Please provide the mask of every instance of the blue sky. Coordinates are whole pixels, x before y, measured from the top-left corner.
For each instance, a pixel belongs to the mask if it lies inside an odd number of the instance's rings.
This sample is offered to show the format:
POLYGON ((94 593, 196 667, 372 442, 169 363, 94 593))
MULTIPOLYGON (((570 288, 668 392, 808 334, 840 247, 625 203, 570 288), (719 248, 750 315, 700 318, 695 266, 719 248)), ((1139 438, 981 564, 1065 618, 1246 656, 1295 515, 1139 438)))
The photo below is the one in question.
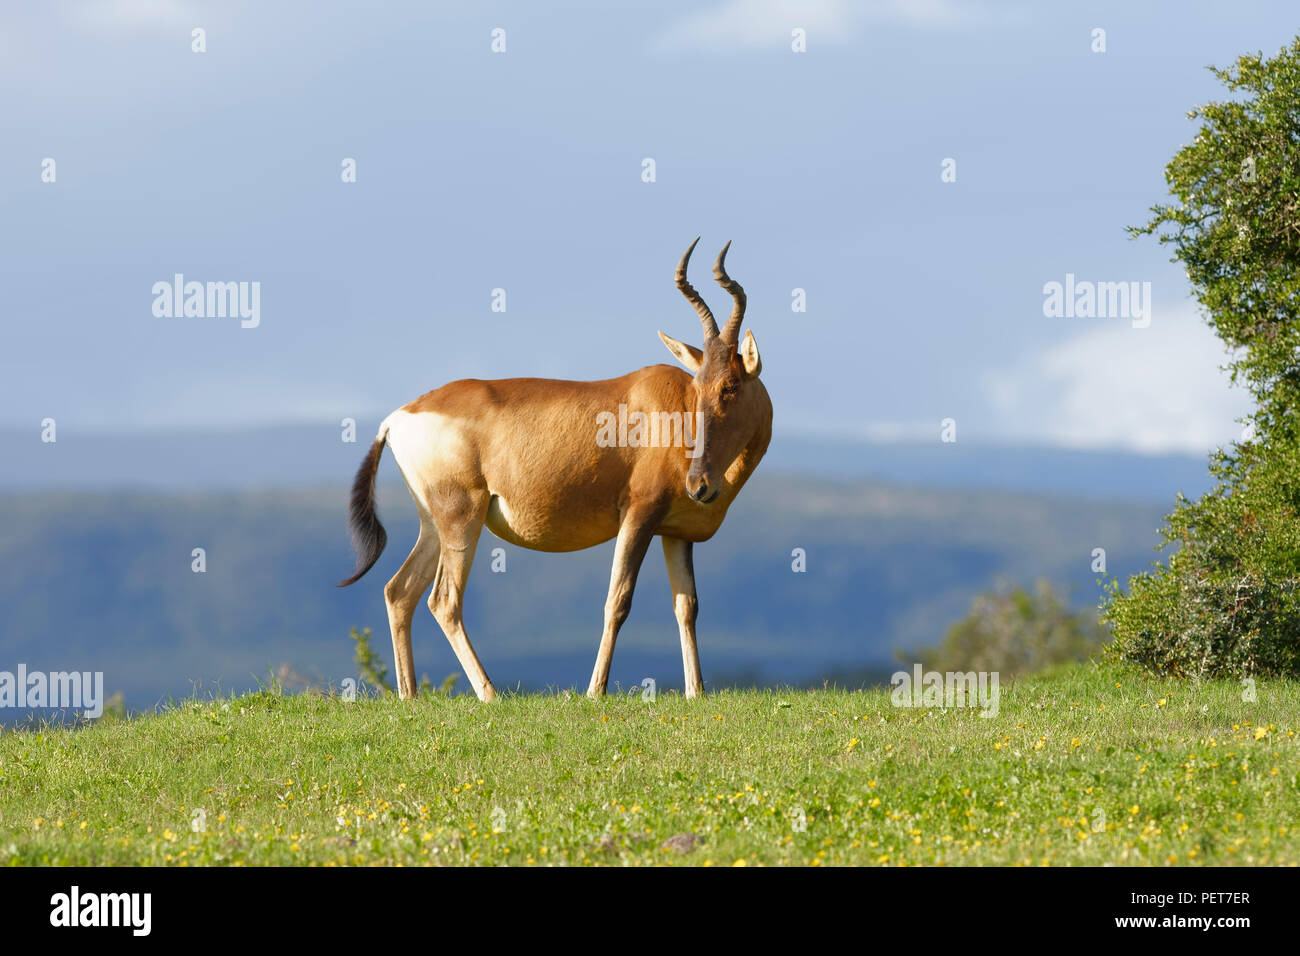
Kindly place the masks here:
POLYGON ((718 313, 730 303, 707 275, 713 252, 731 238, 730 272, 745 285, 780 430, 880 438, 938 438, 940 419, 956 417, 960 439, 1198 452, 1236 435, 1246 403, 1217 368, 1225 356, 1197 315, 1181 271, 1153 241, 1130 241, 1123 231, 1164 195, 1163 165, 1194 132, 1185 111, 1220 94, 1205 65, 1283 46, 1297 31, 1293 4, 848 2, 552 3, 67 2, 6 4, 0 16, 0 181, 0 276, 7 301, 0 426, 32 429, 51 416, 64 432, 243 426, 357 417, 365 433, 389 410, 453 378, 528 375, 599 379, 670 359, 654 333, 697 339, 700 324, 671 281, 677 257, 701 233, 693 279, 718 313), (195 281, 260 281, 261 323, 154 317, 151 287, 178 272, 195 281), (1136 330, 1124 318, 1045 318, 1043 284, 1065 278, 1152 283, 1152 326, 1136 330), (357 183, 339 181, 343 158, 356 158, 357 183), (191 53, 192 28, 205 28, 207 53, 191 53), (791 312, 791 289, 806 289, 807 312, 791 312), (793 28, 807 30, 807 53, 790 50, 793 28), (506 289, 507 312, 491 312, 492 289, 506 289), (941 183, 941 162, 956 159, 957 182, 941 183), (40 182, 44 158, 56 159, 57 182, 40 182), (506 53, 491 52, 491 30, 506 30, 506 53), (656 160, 656 182, 641 182, 643 158, 656 160), (1095 27, 1106 29, 1106 53, 1091 52, 1095 27))

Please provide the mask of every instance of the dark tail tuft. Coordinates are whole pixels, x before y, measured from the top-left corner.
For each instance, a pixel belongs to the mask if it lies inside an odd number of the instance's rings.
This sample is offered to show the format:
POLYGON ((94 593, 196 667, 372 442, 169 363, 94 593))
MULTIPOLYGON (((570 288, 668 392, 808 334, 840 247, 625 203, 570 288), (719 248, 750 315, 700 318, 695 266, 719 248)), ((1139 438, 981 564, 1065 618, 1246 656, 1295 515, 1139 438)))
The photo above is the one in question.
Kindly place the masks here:
POLYGON ((356 571, 351 577, 339 582, 339 588, 351 585, 365 575, 378 560, 386 545, 386 532, 379 520, 375 510, 374 494, 375 480, 387 435, 376 439, 356 475, 351 493, 349 523, 352 538, 357 557, 356 571))

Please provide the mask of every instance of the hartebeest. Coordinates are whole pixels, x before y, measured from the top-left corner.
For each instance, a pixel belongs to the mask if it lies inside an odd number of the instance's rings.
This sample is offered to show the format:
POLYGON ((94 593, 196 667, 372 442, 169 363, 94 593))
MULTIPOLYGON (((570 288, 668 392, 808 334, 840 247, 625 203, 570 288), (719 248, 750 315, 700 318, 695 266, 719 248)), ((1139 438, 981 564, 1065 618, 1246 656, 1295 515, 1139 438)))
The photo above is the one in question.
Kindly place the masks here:
POLYGON ((374 505, 375 475, 387 443, 420 513, 420 533, 413 551, 384 588, 401 698, 416 696, 410 629, 417 602, 432 582, 428 604, 481 701, 493 700, 495 691, 471 645, 462 621, 462 596, 483 525, 505 541, 538 551, 568 552, 617 538, 600 645, 587 694, 594 697, 605 694, 616 636, 629 611, 637 574, 653 535, 661 536, 679 629, 688 699, 703 691, 695 630, 698 609, 692 557, 693 543, 710 539, 766 450, 771 434, 772 404, 760 379, 761 361, 753 334, 738 338, 746 306, 745 290, 724 271, 729 242, 717 256, 713 276, 734 299, 733 311, 721 331, 706 303, 687 279, 687 266, 698 239, 685 252, 675 272, 676 284, 701 317, 704 335, 702 350, 660 333, 663 343, 691 374, 669 365, 649 366, 615 379, 587 382, 537 379, 460 380, 441 387, 398 409, 384 420, 352 487, 350 524, 357 553, 357 570, 339 586, 353 584, 375 564, 387 542, 374 505), (681 417, 680 443, 628 439, 624 421, 676 422, 681 417), (618 441, 598 440, 599 425, 618 415, 618 441))

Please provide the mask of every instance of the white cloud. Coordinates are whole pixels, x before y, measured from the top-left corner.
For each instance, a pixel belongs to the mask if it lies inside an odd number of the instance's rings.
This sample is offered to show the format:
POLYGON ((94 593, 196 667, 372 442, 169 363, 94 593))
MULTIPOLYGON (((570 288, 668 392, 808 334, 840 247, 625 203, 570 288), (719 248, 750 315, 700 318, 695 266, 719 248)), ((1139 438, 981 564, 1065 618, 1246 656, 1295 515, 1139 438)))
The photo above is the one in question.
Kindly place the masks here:
POLYGON ((1187 452, 1202 453, 1241 437, 1239 419, 1253 407, 1247 391, 1231 386, 1223 367, 1230 356, 1203 318, 1191 307, 1163 316, 1157 311, 1149 328, 1137 329, 1120 320, 1077 320, 1094 324, 1080 333, 1006 369, 986 375, 983 384, 993 412, 1007 423, 999 439, 1039 442, 1082 448, 1122 448, 1147 453, 1187 452))
POLYGON ((958 3, 953 0, 724 0, 714 6, 682 16, 651 39, 651 50, 658 53, 737 53, 769 49, 788 49, 794 27, 806 29, 810 50, 816 45, 843 45, 853 40, 871 23, 895 23, 920 27, 957 27, 988 18, 982 3, 958 3))

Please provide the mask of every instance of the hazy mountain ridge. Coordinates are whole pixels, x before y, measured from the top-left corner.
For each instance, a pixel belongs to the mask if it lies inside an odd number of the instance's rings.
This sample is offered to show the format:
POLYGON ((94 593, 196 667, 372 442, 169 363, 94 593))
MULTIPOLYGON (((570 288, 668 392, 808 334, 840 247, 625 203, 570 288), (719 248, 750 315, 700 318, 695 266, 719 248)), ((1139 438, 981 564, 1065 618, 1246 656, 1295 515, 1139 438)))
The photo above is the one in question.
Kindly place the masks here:
MULTIPOLYGON (((280 662, 334 683, 353 674, 348 627, 370 625, 385 660, 392 660, 382 590, 414 542, 417 520, 406 489, 387 484, 379 491, 380 514, 389 531, 389 547, 374 570, 350 589, 333 586, 353 565, 345 525, 346 484, 328 489, 169 493, 54 492, 0 495, 0 517, 8 531, 0 543, 1 669, 104 670, 106 691, 124 690, 131 706, 147 706, 163 695, 188 693, 191 681, 243 689, 280 662), (192 549, 205 548, 207 572, 192 572, 192 549)), ((1127 574, 1152 560, 1162 506, 1025 496, 1002 492, 928 490, 760 472, 742 494, 715 539, 696 547, 702 661, 706 684, 741 675, 760 681, 803 681, 834 673, 880 673, 891 667, 894 648, 935 643, 976 593, 1002 578, 1021 582, 1043 575, 1068 589, 1076 604, 1093 605, 1099 588, 1089 566, 1093 547, 1106 547, 1110 572, 1127 574), (794 548, 807 552, 807 572, 791 571, 794 548)), ((598 643, 612 544, 572 554, 542 554, 511 547, 485 532, 467 592, 465 619, 476 649, 498 686, 585 686, 598 643), (490 571, 492 549, 505 548, 507 572, 490 571)), ((627 687, 650 675, 666 688, 681 684, 678 641, 660 548, 656 544, 645 561, 630 618, 619 641, 612 677, 627 687)), ((460 668, 431 616, 421 607, 414 625, 417 670, 437 679, 460 668)))
MULTIPOLYGON (((75 428, 60 426, 56 443, 42 443, 39 430, 0 429, 0 490, 146 488, 173 491, 326 485, 350 481, 371 439, 375 422, 364 420, 355 427, 355 442, 341 441, 342 429, 333 422, 242 430, 106 434, 77 432, 75 428)), ((975 489, 1000 489, 1110 500, 1146 500, 1170 504, 1177 491, 1195 495, 1209 487, 1205 455, 1143 455, 1120 451, 1091 451, 1041 446, 1010 446, 967 440, 946 444, 938 440, 937 428, 935 441, 887 443, 781 434, 775 435, 762 467, 764 473, 780 471, 842 479, 865 479, 905 486, 975 489)), ((397 476, 387 459, 382 474, 397 476)))

